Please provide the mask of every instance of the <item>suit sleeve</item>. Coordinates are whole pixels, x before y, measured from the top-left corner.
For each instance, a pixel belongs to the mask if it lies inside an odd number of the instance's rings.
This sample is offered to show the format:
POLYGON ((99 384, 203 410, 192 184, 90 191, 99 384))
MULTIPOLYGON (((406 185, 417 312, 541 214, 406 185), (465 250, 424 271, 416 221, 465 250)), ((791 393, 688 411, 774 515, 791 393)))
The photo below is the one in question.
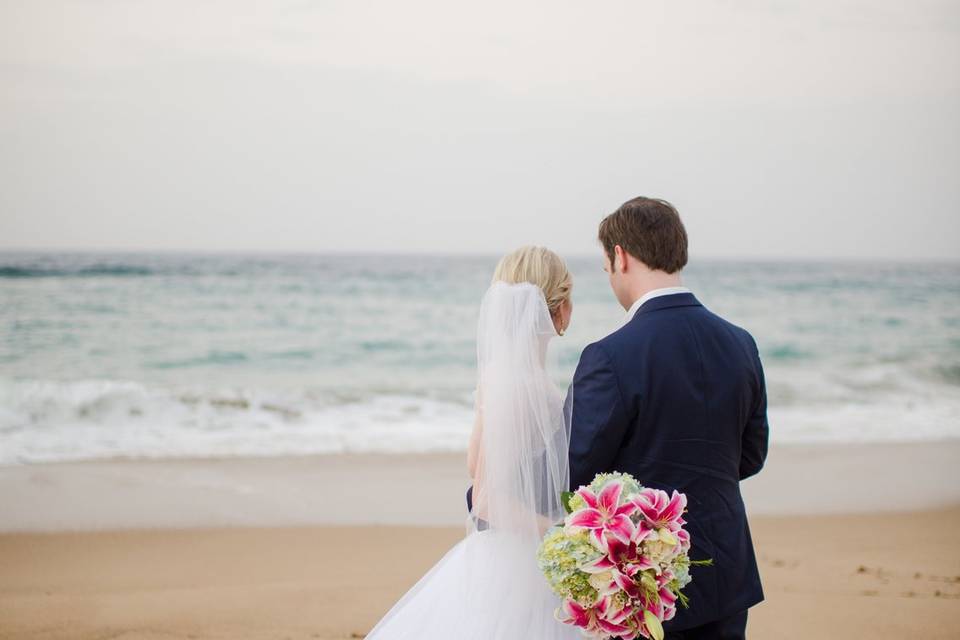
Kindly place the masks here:
POLYGON ((742 437, 739 476, 742 480, 758 473, 764 465, 768 449, 769 427, 767 417, 767 400, 764 374, 756 344, 751 338, 752 349, 758 380, 758 394, 754 410, 745 426, 742 437))
POLYGON ((574 377, 572 388, 572 411, 570 445, 570 477, 571 489, 589 483, 596 473, 609 471, 627 431, 629 419, 624 406, 617 377, 610 358, 599 344, 594 343, 587 346, 582 353, 574 377))

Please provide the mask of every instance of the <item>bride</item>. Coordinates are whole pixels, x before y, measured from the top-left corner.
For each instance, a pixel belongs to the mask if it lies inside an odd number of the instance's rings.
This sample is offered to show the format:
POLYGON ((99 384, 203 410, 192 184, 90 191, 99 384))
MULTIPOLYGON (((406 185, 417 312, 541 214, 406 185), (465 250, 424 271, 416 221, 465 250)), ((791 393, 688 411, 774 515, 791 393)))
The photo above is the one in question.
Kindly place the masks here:
POLYGON ((367 635, 368 640, 425 640, 455 638, 462 640, 564 640, 583 637, 577 629, 559 622, 554 615, 559 602, 537 567, 536 552, 544 531, 565 517, 559 494, 569 488, 568 454, 569 420, 560 391, 551 381, 545 368, 547 346, 553 337, 563 334, 571 318, 571 275, 558 255, 541 247, 524 247, 504 257, 498 264, 492 282, 481 303, 478 326, 478 378, 475 422, 468 455, 468 466, 473 482, 473 499, 465 538, 448 551, 392 608, 367 635))

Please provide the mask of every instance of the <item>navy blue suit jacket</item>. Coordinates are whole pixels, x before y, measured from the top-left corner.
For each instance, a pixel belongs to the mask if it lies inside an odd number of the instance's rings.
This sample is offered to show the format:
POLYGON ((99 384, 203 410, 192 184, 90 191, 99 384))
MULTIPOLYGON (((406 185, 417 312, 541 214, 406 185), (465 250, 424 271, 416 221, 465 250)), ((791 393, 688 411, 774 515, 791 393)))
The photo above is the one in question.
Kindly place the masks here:
POLYGON ((713 558, 714 566, 691 568, 692 581, 683 592, 690 597, 690 609, 678 607, 676 618, 663 624, 666 632, 688 629, 730 616, 764 600, 739 481, 758 472, 766 459, 768 434, 766 390, 757 346, 750 334, 707 310, 691 293, 679 293, 649 299, 622 328, 583 349, 572 384, 573 420, 570 442, 570 489, 589 483, 598 472, 619 471, 629 473, 645 486, 686 493, 688 502, 685 517, 692 544, 691 559, 713 558))
POLYGON ((761 470, 767 453, 768 431, 764 377, 756 344, 749 333, 705 309, 692 293, 679 293, 653 298, 644 303, 622 328, 584 348, 572 383, 572 429, 570 443, 571 488, 589 483, 598 472, 617 471, 631 473, 644 486, 683 492, 688 498, 687 527, 692 537, 691 559, 713 558, 714 566, 692 567, 693 582, 684 590, 690 598, 690 610, 679 607, 675 619, 664 624, 666 631, 693 628, 734 614, 764 600, 739 482, 761 470))

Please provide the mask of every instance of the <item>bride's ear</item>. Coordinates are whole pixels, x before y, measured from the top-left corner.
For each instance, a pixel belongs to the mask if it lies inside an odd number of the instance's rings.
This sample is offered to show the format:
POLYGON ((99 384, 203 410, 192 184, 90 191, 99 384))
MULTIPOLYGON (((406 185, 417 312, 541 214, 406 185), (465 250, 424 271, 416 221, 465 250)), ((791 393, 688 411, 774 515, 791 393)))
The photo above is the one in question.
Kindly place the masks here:
POLYGON ((551 319, 553 323, 555 330, 557 334, 562 336, 564 334, 565 328, 562 323, 563 323, 563 316, 562 311, 559 305, 557 308, 550 312, 551 319))

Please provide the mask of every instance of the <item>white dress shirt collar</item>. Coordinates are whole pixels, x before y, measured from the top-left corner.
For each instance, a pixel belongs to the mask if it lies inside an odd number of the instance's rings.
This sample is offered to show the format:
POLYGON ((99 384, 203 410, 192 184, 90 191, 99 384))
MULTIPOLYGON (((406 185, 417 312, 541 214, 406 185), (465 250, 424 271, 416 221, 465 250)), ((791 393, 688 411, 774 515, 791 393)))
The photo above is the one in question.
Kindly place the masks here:
POLYGON ((625 322, 631 320, 639 308, 646 302, 651 299, 662 296, 683 293, 689 293, 692 291, 688 288, 683 286, 675 286, 655 289, 648 292, 635 301, 628 310, 626 315, 625 322))

